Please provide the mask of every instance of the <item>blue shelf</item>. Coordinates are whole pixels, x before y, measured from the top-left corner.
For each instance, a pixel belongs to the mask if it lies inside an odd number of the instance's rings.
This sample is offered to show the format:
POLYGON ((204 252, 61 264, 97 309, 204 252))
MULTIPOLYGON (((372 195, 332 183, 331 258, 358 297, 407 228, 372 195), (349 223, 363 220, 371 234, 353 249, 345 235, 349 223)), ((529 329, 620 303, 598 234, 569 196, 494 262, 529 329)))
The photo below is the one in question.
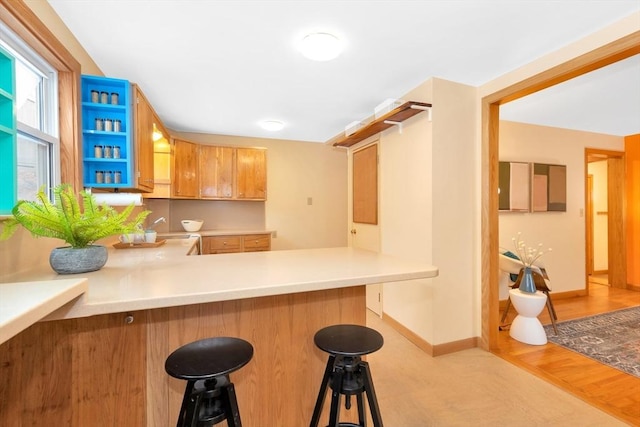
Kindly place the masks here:
POLYGON ((105 188, 135 188, 133 172, 132 119, 131 96, 131 86, 127 80, 96 76, 83 75, 81 79, 82 101, 83 174, 83 183, 84 187, 105 188), (96 146, 102 146, 117 147, 120 152, 120 158, 96 158, 94 154, 96 146), (120 120, 120 132, 96 130, 96 119, 120 120), (95 174, 99 172, 119 172, 121 176, 121 183, 97 183, 95 174), (92 92, 98 92, 99 101, 101 93, 107 93, 107 101, 111 102, 111 94, 117 94, 118 104, 94 102, 92 98, 92 92))
POLYGON ((17 128, 15 100, 15 60, 11 54, 0 47, 0 191, 0 214, 9 214, 16 202, 17 194, 17 174, 16 170, 17 158, 17 142, 16 135, 17 128))

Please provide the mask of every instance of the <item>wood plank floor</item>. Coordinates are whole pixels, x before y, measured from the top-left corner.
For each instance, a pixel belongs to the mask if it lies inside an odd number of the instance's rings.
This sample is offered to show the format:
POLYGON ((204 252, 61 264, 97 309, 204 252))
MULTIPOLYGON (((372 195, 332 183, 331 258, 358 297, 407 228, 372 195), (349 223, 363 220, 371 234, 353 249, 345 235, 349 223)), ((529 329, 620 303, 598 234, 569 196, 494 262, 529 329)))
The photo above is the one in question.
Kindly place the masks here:
MULTIPOLYGON (((632 425, 640 426, 640 379, 607 366, 551 343, 541 346, 526 345, 510 338, 508 330, 499 332, 499 348, 495 354, 576 396, 590 404, 632 425)), ((553 300, 559 321, 563 321, 640 305, 640 292, 628 291, 594 283, 590 283, 589 296, 553 300)), ((546 308, 539 318, 543 324, 551 323, 546 308)), ((504 324, 509 324, 516 314, 512 307, 504 324)))

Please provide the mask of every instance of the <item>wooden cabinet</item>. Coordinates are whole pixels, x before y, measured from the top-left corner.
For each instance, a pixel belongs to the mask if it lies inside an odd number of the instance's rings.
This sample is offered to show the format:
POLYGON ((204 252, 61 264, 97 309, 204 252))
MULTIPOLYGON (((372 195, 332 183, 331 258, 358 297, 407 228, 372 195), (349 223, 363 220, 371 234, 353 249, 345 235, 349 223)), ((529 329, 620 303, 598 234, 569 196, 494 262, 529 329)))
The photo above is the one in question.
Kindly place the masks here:
POLYGON ((207 145, 201 145, 199 155, 199 173, 200 199, 231 199, 234 194, 234 187, 233 183, 235 166, 235 156, 234 149, 230 147, 211 146, 207 145))
POLYGON ((154 190, 154 145, 153 136, 154 112, 150 104, 138 86, 132 84, 134 121, 135 126, 134 133, 135 160, 134 175, 137 180, 137 187, 138 189, 150 192, 154 190))
POLYGON ((214 236, 212 237, 203 237, 203 254, 213 254, 226 253, 243 252, 242 247, 242 240, 240 236, 214 236))
POLYGON ((257 235, 246 235, 242 237, 243 247, 244 252, 270 251, 271 235, 269 234, 259 234, 257 235))
POLYGON ((96 76, 83 75, 81 79, 82 88, 83 182, 85 187, 129 189, 145 192, 152 192, 154 188, 154 142, 153 138, 154 124, 157 120, 155 112, 138 85, 122 80, 96 76))
POLYGON ((217 236, 204 236, 202 239, 202 255, 213 254, 245 252, 269 251, 271 246, 271 233, 265 233, 263 234, 239 235, 217 236))
MULTIPOLYGON (((266 181, 266 149, 260 148, 245 148, 218 146, 199 144, 183 140, 175 139, 173 145, 171 159, 172 178, 170 183, 171 187, 170 197, 180 199, 188 198, 210 200, 242 200, 263 201, 267 198, 266 181)), ((159 193, 149 197, 164 197, 159 193)), ((156 156, 160 153, 156 146, 156 156)))
POLYGON ((173 160, 174 164, 173 168, 172 196, 176 198, 196 198, 199 196, 198 163, 198 145, 194 143, 176 139, 173 148, 173 160))
POLYGON ((266 150, 255 148, 236 148, 236 198, 244 200, 266 200, 267 195, 266 186, 266 150))

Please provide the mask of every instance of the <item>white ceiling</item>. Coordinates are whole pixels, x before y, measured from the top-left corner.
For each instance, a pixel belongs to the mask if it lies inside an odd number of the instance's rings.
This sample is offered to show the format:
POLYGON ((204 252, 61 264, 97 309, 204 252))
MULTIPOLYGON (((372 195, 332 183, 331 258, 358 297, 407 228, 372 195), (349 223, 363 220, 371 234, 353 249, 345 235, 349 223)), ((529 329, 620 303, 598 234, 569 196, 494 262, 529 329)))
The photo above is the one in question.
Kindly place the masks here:
MULTIPOLYGON (((323 142, 342 132, 347 124, 372 115, 374 107, 387 98, 398 98, 432 76, 476 87, 640 10, 639 0, 441 0, 385 1, 159 0, 49 0, 50 4, 107 76, 127 79, 140 85, 167 127, 181 131, 323 142), (294 47, 299 39, 310 31, 331 31, 346 42, 346 49, 335 61, 315 63, 301 56, 294 47), (272 134, 256 126, 263 119, 283 120, 284 130, 272 134)), ((500 116, 504 119, 618 135, 640 134, 640 60, 634 58, 503 106, 500 116)))

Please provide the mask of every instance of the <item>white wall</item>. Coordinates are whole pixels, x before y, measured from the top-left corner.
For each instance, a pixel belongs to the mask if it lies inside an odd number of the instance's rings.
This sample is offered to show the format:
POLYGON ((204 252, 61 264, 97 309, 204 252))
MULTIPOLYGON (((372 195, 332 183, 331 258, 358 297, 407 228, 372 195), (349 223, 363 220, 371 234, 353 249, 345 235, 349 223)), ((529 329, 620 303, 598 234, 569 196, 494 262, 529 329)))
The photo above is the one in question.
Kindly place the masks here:
POLYGON ((588 168, 588 173, 593 176, 592 186, 593 243, 594 271, 604 271, 608 270, 608 216, 598 212, 608 212, 608 189, 607 185, 608 181, 608 169, 606 160, 589 163, 588 168))
POLYGON ((503 212, 499 213, 500 234, 500 246, 509 249, 513 248, 512 238, 520 231, 527 246, 536 246, 541 242, 545 248, 551 247, 552 251, 541 258, 550 276, 552 291, 558 292, 584 289, 586 281, 585 258, 585 174, 584 153, 586 147, 613 150, 624 150, 624 138, 614 136, 502 121, 500 125, 500 146, 499 159, 503 161, 517 161, 567 165, 567 212, 549 212, 523 213, 503 212))

